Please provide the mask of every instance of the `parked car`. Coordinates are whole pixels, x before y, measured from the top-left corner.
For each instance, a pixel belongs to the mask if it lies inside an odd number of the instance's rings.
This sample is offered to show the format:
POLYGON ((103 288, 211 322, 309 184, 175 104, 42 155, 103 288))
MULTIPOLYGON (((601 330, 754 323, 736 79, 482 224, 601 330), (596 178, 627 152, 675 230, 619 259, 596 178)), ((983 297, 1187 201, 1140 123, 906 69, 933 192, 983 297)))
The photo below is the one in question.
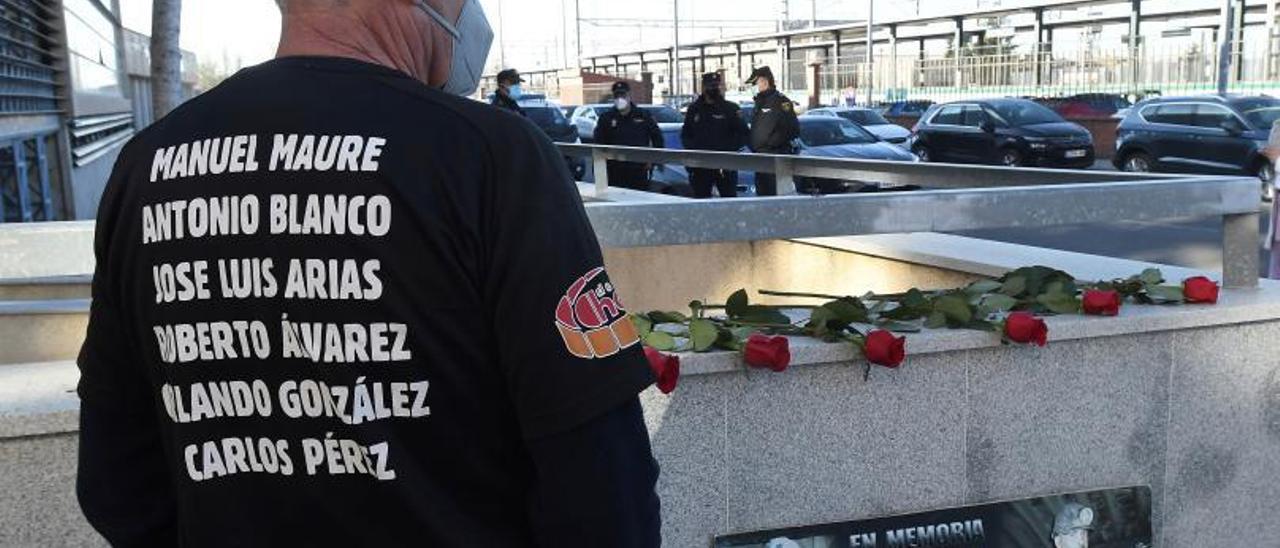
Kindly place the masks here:
POLYGON ((1095 158, 1092 135, 1080 125, 1066 121, 1055 112, 1030 100, 1006 98, 972 101, 962 101, 933 106, 920 120, 909 141, 911 150, 923 161, 1057 167, 1086 168, 1093 166, 1095 158))
POLYGON ((1132 103, 1125 97, 1117 94, 1099 93, 1087 93, 1058 98, 1043 98, 1036 101, 1067 118, 1104 118, 1111 117, 1124 110, 1132 107, 1132 103))
MULTIPOLYGON (((576 126, 578 134, 582 142, 587 143, 593 142, 594 132, 599 116, 609 109, 614 107, 607 104, 589 104, 577 107, 570 119, 571 123, 576 126)), ((683 116, 671 106, 656 104, 642 104, 637 106, 650 112, 661 127, 665 125, 676 125, 676 135, 675 143, 678 143, 679 126, 683 124, 683 116)), ((664 127, 664 132, 667 136, 666 145, 671 148, 672 141, 668 131, 669 127, 664 127)))
POLYGON ((560 108, 564 117, 567 119, 571 118, 574 112, 575 112, 579 105, 561 105, 560 108))
MULTIPOLYGON (((576 128, 565 118, 560 107, 554 103, 538 100, 528 101, 523 99, 520 104, 528 119, 545 132, 551 140, 558 143, 576 143, 580 142, 576 128)), ((586 163, 585 159, 565 157, 567 164, 576 180, 584 180, 586 163)))
POLYGON ((855 107, 824 107, 808 110, 808 115, 816 116, 839 117, 850 121, 865 129, 882 140, 893 144, 904 145, 911 133, 908 129, 888 121, 878 112, 869 108, 855 107))
POLYGON ((917 117, 923 115, 935 102, 928 100, 907 100, 905 101, 898 101, 885 104, 880 107, 880 111, 883 116, 894 117, 917 117))
MULTIPOLYGON (((824 116, 800 115, 799 156, 914 162, 918 161, 917 157, 902 147, 885 142, 864 128, 843 118, 824 116)), ((806 193, 834 194, 873 189, 878 189, 880 185, 870 182, 804 177, 795 177, 797 192, 806 193)))
POLYGON ((1280 100, 1269 96, 1207 95, 1188 97, 1165 97, 1147 100, 1137 104, 1120 124, 1117 133, 1117 149, 1113 164, 1124 171, 1139 172, 1158 171, 1238 175, 1245 174, 1259 177, 1269 198, 1274 166, 1261 155, 1261 149, 1266 146, 1272 125, 1280 116, 1280 100))

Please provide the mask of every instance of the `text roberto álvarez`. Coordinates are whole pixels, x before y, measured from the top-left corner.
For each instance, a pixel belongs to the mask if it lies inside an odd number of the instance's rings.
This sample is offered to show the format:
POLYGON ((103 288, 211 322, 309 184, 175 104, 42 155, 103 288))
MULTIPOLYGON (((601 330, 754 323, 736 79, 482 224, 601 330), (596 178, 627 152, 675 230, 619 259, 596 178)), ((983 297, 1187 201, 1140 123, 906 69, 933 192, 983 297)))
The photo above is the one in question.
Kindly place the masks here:
MULTIPOLYGON (((161 361, 172 367, 193 367, 226 360, 289 359, 336 365, 386 364, 412 360, 407 325, 399 322, 341 323, 294 321, 285 314, 278 318, 224 318, 207 321, 152 326, 161 361)), ((386 195, 306 194, 244 195, 200 197, 146 204, 141 211, 142 245, 246 235, 384 238, 391 230, 392 204, 386 195)), ((258 378, 162 386, 160 395, 169 420, 177 424, 248 417, 334 420, 343 425, 359 425, 382 420, 419 419, 430 415, 427 399, 429 381, 379 382, 359 376, 354 383, 335 384, 313 379, 286 380, 273 386, 258 378)), ((245 257, 151 264, 156 306, 194 306, 214 300, 277 299, 317 301, 377 301, 382 297, 381 262, 375 258, 292 258, 279 262, 269 257, 245 257)), ((149 177, 152 183, 181 184, 184 179, 253 172, 377 173, 385 138, 354 136, 272 135, 269 157, 258 157, 258 135, 240 135, 189 142, 156 150, 149 177)), ((381 481, 395 480, 396 472, 388 465, 391 449, 386 442, 367 444, 324 432, 298 440, 230 436, 186 445, 181 456, 190 479, 199 482, 244 473, 291 475, 366 475, 381 481)))

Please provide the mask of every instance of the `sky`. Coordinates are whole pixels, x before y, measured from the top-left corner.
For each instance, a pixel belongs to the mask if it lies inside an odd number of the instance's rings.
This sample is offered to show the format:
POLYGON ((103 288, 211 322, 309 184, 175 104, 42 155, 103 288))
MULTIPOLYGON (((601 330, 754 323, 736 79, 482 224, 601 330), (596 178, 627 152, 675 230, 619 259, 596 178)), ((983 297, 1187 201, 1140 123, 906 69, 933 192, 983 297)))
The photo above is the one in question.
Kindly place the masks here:
MULTIPOLYGON (((822 21, 863 19, 868 1, 864 0, 479 0, 499 36, 490 53, 490 73, 500 65, 529 69, 564 67, 572 60, 575 4, 582 20, 581 29, 584 54, 670 46, 672 13, 678 1, 681 20, 681 41, 686 43, 731 35, 751 34, 773 30, 785 4, 791 20, 808 21, 816 9, 822 21)), ((184 0, 181 39, 182 47, 195 52, 202 63, 212 63, 228 72, 272 58, 279 35, 280 14, 273 0, 184 0)), ((875 0, 875 18, 910 15, 944 7, 954 10, 963 6, 984 7, 1019 4, 1024 0, 875 0)), ((120 0, 125 27, 150 34, 150 0, 120 0)), ((1159 3, 1201 2, 1205 0, 1155 0, 1159 3)))
MULTIPOLYGON (((180 43, 184 49, 194 51, 202 62, 210 62, 230 71, 272 58, 279 35, 280 14, 273 0, 184 0, 180 43)), ((572 54, 574 0, 479 0, 501 39, 492 48, 490 64, 495 67, 500 61, 529 69, 564 66, 565 52, 572 54)), ((611 51, 642 44, 656 47, 670 45, 673 0, 576 0, 583 22, 581 26, 584 52, 611 51)), ((773 29, 784 0, 678 0, 682 19, 681 39, 685 42, 773 29)), ((808 20, 815 6, 824 17, 845 18, 860 16, 864 0, 789 0, 792 19, 808 20)), ((150 0, 120 0, 124 26, 147 35, 150 30, 150 0)), ((888 5, 912 2, 900 0, 884 3, 888 5)))

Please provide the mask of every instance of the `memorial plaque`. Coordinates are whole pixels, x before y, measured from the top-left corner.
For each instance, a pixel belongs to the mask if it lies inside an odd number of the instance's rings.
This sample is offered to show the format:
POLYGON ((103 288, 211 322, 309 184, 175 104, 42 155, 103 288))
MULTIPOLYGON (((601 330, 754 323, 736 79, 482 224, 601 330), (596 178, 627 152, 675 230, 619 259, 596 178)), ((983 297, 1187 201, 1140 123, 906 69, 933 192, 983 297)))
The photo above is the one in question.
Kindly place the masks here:
POLYGON ((720 536, 714 539, 712 548, 914 548, 919 547, 994 548, 1148 548, 1152 547, 1151 494, 1149 487, 1141 486, 1046 496, 895 516, 720 536))

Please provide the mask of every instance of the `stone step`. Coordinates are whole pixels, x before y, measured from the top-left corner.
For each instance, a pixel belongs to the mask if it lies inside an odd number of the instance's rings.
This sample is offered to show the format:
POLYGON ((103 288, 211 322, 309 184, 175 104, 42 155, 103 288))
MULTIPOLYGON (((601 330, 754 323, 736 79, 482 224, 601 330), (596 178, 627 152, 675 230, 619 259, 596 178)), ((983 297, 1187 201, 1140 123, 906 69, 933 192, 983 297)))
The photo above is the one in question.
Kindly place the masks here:
POLYGON ((82 344, 88 320, 90 300, 86 299, 58 299, 54 300, 34 300, 0 301, 0 367, 16 364, 75 360, 82 344))
POLYGON ((0 279, 0 302, 7 301, 28 301, 78 299, 88 299, 91 295, 91 275, 0 279))

